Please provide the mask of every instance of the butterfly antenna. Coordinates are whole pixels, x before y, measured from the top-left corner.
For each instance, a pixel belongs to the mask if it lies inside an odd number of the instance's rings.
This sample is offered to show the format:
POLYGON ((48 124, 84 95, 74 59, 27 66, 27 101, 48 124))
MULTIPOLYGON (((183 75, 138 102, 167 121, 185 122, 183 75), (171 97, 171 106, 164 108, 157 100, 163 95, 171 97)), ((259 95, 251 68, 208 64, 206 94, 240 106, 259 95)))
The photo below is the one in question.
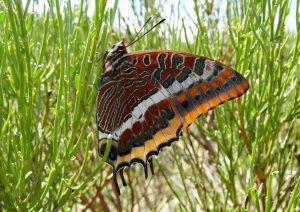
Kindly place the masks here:
POLYGON ((142 30, 146 25, 152 18, 151 16, 150 16, 140 29, 136 34, 134 37, 129 43, 130 44, 136 39, 142 30))
MULTIPOLYGON (((126 47, 128 47, 132 45, 136 42, 142 38, 149 32, 157 26, 165 21, 167 19, 163 19, 160 21, 152 27, 137 39, 130 42, 126 47)), ((146 23, 150 20, 149 18, 146 23)))

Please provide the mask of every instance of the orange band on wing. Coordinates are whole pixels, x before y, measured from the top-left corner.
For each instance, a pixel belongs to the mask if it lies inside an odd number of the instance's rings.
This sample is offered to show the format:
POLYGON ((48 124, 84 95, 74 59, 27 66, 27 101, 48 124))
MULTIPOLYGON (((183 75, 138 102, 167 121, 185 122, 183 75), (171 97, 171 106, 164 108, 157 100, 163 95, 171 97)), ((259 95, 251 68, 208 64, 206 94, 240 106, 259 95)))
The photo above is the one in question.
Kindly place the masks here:
POLYGON ((209 88, 208 87, 207 83, 202 83, 201 82, 200 87, 203 91, 205 91, 209 88))
POLYGON ((178 102, 182 102, 186 100, 187 98, 187 96, 185 92, 181 92, 177 97, 176 95, 176 99, 178 102))
POLYGON ((209 104, 206 102, 201 103, 200 105, 198 105, 197 109, 200 113, 201 111, 201 115, 202 114, 206 112, 211 108, 209 104))
POLYGON ((209 86, 215 89, 219 86, 218 85, 216 81, 214 80, 212 80, 209 84, 209 86))
POLYGON ((186 117, 187 125, 187 126, 184 126, 185 128, 189 125, 198 118, 200 114, 196 111, 196 108, 191 109, 193 110, 187 111, 186 112, 184 115, 186 117))
POLYGON ((219 98, 223 101, 221 102, 225 102, 228 101, 230 97, 229 97, 227 93, 223 92, 221 92, 220 94, 219 92, 219 98))
POLYGON ((154 139, 149 139, 151 140, 147 140, 144 145, 145 145, 145 153, 147 154, 152 151, 155 151, 157 149, 156 142, 155 143, 154 139))
POLYGON ((117 160, 117 165, 120 165, 118 164, 129 162, 131 159, 131 154, 129 154, 131 153, 127 154, 123 156, 118 155, 117 160))
POLYGON ((228 69, 225 69, 221 72, 227 77, 231 77, 233 74, 233 72, 232 71, 228 69))
POLYGON ((208 101, 212 108, 213 107, 217 107, 215 106, 219 105, 220 102, 217 97, 213 97, 208 100, 208 101))
POLYGON ((176 134, 176 133, 181 126, 181 123, 180 118, 177 114, 174 118, 169 121, 169 125, 164 129, 162 129, 156 133, 154 134, 152 139, 145 142, 145 155, 152 151, 157 151, 158 149, 156 148, 160 145, 176 138, 178 138, 176 134))
POLYGON ((244 88, 240 85, 239 84, 236 86, 236 90, 237 89, 239 93, 244 93, 244 88))
POLYGON ((238 96, 238 95, 235 89, 233 88, 231 88, 228 92, 231 97, 233 98, 237 96, 238 96))
POLYGON ((191 96, 195 96, 199 91, 199 89, 198 85, 194 84, 193 87, 188 90, 188 91, 191 96))
POLYGON ((145 148, 144 146, 141 146, 137 147, 133 147, 131 153, 131 159, 136 158, 140 159, 141 160, 145 160, 145 148))
POLYGON ((224 77, 222 75, 218 75, 217 78, 218 81, 222 84, 226 81, 224 77))

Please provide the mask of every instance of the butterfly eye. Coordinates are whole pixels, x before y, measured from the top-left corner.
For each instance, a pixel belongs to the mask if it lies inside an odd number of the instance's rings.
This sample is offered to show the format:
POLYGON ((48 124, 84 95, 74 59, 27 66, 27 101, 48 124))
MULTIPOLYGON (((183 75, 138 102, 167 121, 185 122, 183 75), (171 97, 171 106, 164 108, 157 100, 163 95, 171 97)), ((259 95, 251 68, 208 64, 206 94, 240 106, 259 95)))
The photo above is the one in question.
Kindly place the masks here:
POLYGON ((118 46, 116 51, 119 52, 121 52, 125 50, 124 46, 120 46, 122 45, 118 46))

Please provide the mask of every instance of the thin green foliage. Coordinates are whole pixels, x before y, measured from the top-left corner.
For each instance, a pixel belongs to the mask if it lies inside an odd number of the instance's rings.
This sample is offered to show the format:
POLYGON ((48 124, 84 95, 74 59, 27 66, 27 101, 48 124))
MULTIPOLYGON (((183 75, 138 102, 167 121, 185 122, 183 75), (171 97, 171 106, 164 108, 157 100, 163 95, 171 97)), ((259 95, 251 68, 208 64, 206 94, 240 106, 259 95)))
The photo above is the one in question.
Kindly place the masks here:
MULTIPOLYGON (((256 1, 252 0, 230 1, 192 1, 194 9, 188 10, 184 2, 160 1, 130 1, 129 10, 118 7, 120 2, 116 0, 111 4, 104 0, 92 0, 95 6, 93 16, 87 15, 91 2, 80 0, 75 4, 71 1, 48 0, 44 11, 37 11, 37 1, 2 0, 0 6, 0 209, 30 211, 43 210, 72 210, 93 209, 106 211, 115 210, 165 210, 188 211, 209 210, 264 211, 283 210, 294 211, 300 200, 299 150, 300 84, 300 0, 276 0, 256 1), (133 166, 124 172, 129 186, 122 188, 120 197, 113 188, 111 168, 104 163, 109 153, 110 141, 103 160, 97 154, 97 130, 94 116, 97 91, 93 86, 101 75, 102 62, 96 61, 110 45, 124 38, 128 43, 139 29, 150 15, 155 22, 166 16, 167 23, 159 26, 132 46, 130 50, 159 49, 169 49, 203 55, 232 66, 249 80, 250 90, 240 98, 218 107, 199 118, 171 148, 166 148, 154 161, 156 175, 145 180, 141 166, 133 166), (290 31, 286 23, 291 15, 296 19, 296 31, 290 31), (126 19, 128 13, 133 14, 126 19)), ((152 24, 145 26, 146 32, 152 24)))

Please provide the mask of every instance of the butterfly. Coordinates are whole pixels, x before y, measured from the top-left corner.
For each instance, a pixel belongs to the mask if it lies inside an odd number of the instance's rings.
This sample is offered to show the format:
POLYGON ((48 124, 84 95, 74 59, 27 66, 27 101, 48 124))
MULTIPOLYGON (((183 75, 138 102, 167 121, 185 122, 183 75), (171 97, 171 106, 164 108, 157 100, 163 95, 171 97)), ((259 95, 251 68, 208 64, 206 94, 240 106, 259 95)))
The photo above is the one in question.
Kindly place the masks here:
MULTIPOLYGON (((98 82, 98 90, 96 116, 97 127, 99 132, 98 153, 103 156, 106 148, 109 134, 112 138, 111 147, 106 162, 113 167, 113 178, 118 194, 120 190, 117 180, 117 173, 120 172, 122 183, 126 186, 123 170, 132 164, 139 163, 143 165, 146 179, 148 175, 148 163, 153 175, 153 166, 152 157, 159 154, 162 149, 180 138, 182 129, 186 128, 204 113, 223 103, 241 96, 249 89, 248 81, 241 74, 229 67, 217 61, 189 53, 167 50, 152 50, 129 52, 127 48, 132 42, 126 45, 124 40, 113 45, 111 49, 105 52, 103 59, 102 75, 98 82)), ((163 20, 150 29, 158 25, 163 20)))

